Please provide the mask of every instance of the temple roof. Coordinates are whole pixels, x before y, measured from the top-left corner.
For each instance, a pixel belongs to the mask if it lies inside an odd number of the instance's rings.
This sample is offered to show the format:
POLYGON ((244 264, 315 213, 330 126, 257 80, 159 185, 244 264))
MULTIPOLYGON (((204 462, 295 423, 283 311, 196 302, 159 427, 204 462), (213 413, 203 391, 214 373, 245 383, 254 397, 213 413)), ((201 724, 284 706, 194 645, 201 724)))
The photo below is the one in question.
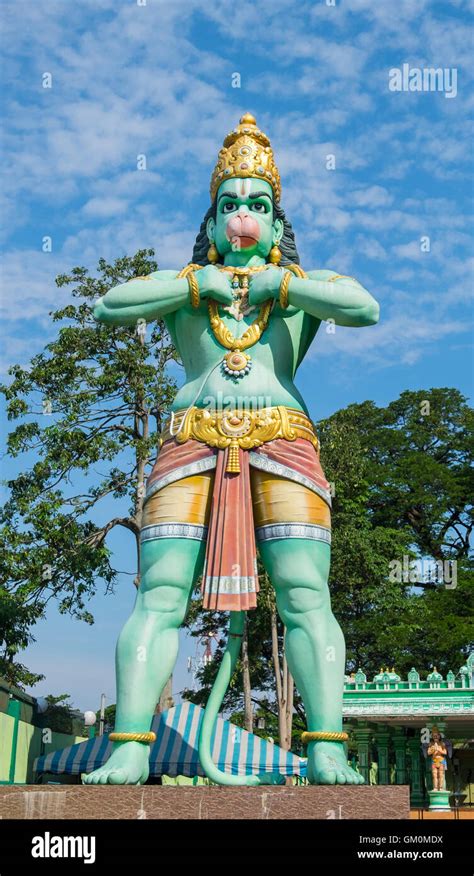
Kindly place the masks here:
POLYGON ((416 726, 423 726, 434 718, 443 720, 464 733, 474 726, 474 652, 456 674, 449 669, 445 679, 435 666, 423 673, 424 677, 414 666, 408 673, 406 679, 402 679, 394 669, 381 669, 370 682, 362 668, 345 679, 343 705, 343 714, 346 719, 353 718, 416 726))

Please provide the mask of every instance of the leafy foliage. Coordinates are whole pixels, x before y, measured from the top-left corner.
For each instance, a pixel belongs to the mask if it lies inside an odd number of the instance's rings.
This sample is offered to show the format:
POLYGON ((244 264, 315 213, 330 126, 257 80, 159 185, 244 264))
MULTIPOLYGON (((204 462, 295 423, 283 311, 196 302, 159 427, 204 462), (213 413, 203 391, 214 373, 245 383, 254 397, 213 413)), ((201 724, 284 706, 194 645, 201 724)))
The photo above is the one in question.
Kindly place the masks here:
POLYGON ((86 605, 95 592, 100 578, 111 592, 117 576, 104 538, 117 525, 131 532, 135 538, 139 581, 138 539, 142 512, 144 478, 156 452, 161 413, 170 406, 176 388, 167 367, 177 356, 162 322, 153 323, 149 338, 137 334, 134 327, 111 327, 96 323, 93 317, 93 303, 111 287, 157 269, 152 250, 141 250, 133 257, 122 257, 110 265, 101 258, 95 278, 82 266, 56 278, 57 287, 71 286, 71 297, 77 300, 50 314, 59 327, 57 337, 25 367, 10 367, 11 383, 0 387, 5 398, 9 420, 18 422, 6 441, 9 456, 27 458, 21 473, 7 482, 9 496, 0 515, 1 562, 0 623, 3 644, 2 667, 8 678, 31 685, 33 677, 23 668, 12 669, 12 657, 32 639, 29 627, 43 615, 49 600, 56 599, 60 611, 92 624, 94 618, 86 605), (100 503, 107 495, 129 503, 125 513, 99 525, 90 518, 93 512, 101 513, 100 503), (92 472, 99 472, 101 480, 92 487, 92 472))
POLYGON ((46 710, 42 713, 41 722, 43 727, 47 727, 53 731, 69 734, 74 733, 74 723, 77 724, 77 719, 74 714, 69 694, 65 693, 57 696, 52 695, 48 695, 44 698, 48 704, 46 710))
POLYGON ((389 662, 401 673, 408 671, 415 662, 421 671, 435 663, 440 669, 458 668, 467 654, 473 638, 472 615, 472 574, 469 556, 469 541, 472 528, 472 426, 473 414, 462 395, 456 389, 439 388, 405 393, 385 408, 378 408, 371 402, 350 406, 319 424, 323 465, 328 479, 334 484, 332 561, 330 582, 333 608, 346 637, 348 669, 357 669, 360 664, 370 675, 389 662), (426 574, 396 581, 390 573, 394 562, 403 564, 404 559, 426 564, 426 560, 457 562, 457 588, 449 589, 426 574), (439 634, 449 624, 445 635, 439 634))

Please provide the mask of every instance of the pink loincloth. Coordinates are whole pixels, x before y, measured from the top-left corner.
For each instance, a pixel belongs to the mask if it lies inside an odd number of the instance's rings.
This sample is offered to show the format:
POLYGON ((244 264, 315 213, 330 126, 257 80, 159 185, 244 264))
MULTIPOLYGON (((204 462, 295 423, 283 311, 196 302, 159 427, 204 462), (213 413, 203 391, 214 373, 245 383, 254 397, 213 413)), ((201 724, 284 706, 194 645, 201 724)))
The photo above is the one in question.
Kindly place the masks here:
POLYGON ((320 495, 327 504, 331 504, 329 485, 324 476, 317 453, 310 441, 300 438, 293 441, 276 439, 250 451, 239 448, 240 473, 226 473, 228 449, 219 450, 192 439, 180 445, 173 438, 163 444, 147 483, 147 498, 174 481, 215 468, 215 475, 202 580, 203 607, 210 610, 229 611, 249 610, 256 607, 259 588, 257 568, 257 554, 250 479, 250 465, 275 475, 299 482, 320 495))

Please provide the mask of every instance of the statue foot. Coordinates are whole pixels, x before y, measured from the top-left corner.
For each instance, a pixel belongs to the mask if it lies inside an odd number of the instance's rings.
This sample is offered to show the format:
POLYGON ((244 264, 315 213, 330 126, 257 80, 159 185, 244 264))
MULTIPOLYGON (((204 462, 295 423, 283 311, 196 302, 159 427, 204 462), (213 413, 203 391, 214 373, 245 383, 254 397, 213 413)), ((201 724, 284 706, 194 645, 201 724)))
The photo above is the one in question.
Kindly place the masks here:
POLYGON ((82 784, 145 784, 149 774, 149 760, 150 746, 134 741, 119 744, 114 750, 107 762, 102 766, 90 773, 81 775, 82 784))
POLYGON ((313 742, 308 745, 307 777, 310 784, 364 784, 364 778, 348 765, 343 743, 327 742, 313 742))

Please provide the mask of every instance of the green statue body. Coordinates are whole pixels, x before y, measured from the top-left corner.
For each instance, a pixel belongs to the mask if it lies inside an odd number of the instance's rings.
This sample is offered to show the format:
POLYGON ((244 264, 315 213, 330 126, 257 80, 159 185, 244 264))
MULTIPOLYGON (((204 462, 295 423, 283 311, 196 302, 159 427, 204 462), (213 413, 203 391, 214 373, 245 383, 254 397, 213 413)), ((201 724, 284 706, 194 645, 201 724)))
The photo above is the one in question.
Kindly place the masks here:
MULTIPOLYGON (((158 271, 110 290, 96 305, 95 318, 110 325, 130 325, 163 317, 183 362, 186 378, 174 401, 173 410, 253 407, 257 409, 283 408, 307 414, 306 406, 293 381, 296 371, 324 319, 341 326, 371 326, 378 321, 378 302, 355 280, 325 269, 292 275, 285 294, 281 293, 286 264, 298 262, 291 229, 275 199, 279 178, 268 181, 259 173, 240 173, 234 157, 228 178, 214 180, 215 198, 197 239, 193 261, 202 265, 203 240, 220 263, 206 264, 193 275, 199 287, 199 301, 188 278, 178 276, 179 271, 158 271), (238 340, 255 320, 263 303, 272 301, 271 313, 261 337, 249 349, 249 365, 243 374, 230 375, 222 367, 224 348, 210 327, 209 301, 217 302, 222 325, 238 340), (233 272, 222 268, 265 268, 248 274, 248 299, 237 301, 233 272), (283 251, 282 265, 268 263, 277 246, 283 251)), ((339 734, 342 730, 342 703, 345 663, 344 637, 331 610, 329 590, 330 545, 322 539, 301 537, 268 539, 259 543, 260 556, 275 589, 278 613, 286 628, 285 648, 289 667, 305 705, 308 731, 339 734)), ((116 733, 139 733, 149 730, 158 698, 173 669, 177 657, 179 628, 185 617, 192 588, 204 569, 205 541, 171 536, 143 541, 141 548, 141 582, 133 612, 120 634, 116 654, 117 694, 116 733), (136 658, 145 649, 146 659, 136 658)), ((243 611, 231 611, 229 644, 207 706, 200 741, 200 761, 209 778, 224 784, 256 784, 275 781, 273 776, 230 776, 217 770, 210 757, 210 734, 238 655, 244 616, 243 611)), ((118 741, 107 764, 82 778, 87 783, 144 783, 148 777, 149 747, 138 741, 118 741)), ((307 774, 310 783, 361 783, 362 777, 348 766, 342 741, 309 741, 307 774)), ((256 122, 247 114, 240 122, 246 126, 251 136, 256 122)))

